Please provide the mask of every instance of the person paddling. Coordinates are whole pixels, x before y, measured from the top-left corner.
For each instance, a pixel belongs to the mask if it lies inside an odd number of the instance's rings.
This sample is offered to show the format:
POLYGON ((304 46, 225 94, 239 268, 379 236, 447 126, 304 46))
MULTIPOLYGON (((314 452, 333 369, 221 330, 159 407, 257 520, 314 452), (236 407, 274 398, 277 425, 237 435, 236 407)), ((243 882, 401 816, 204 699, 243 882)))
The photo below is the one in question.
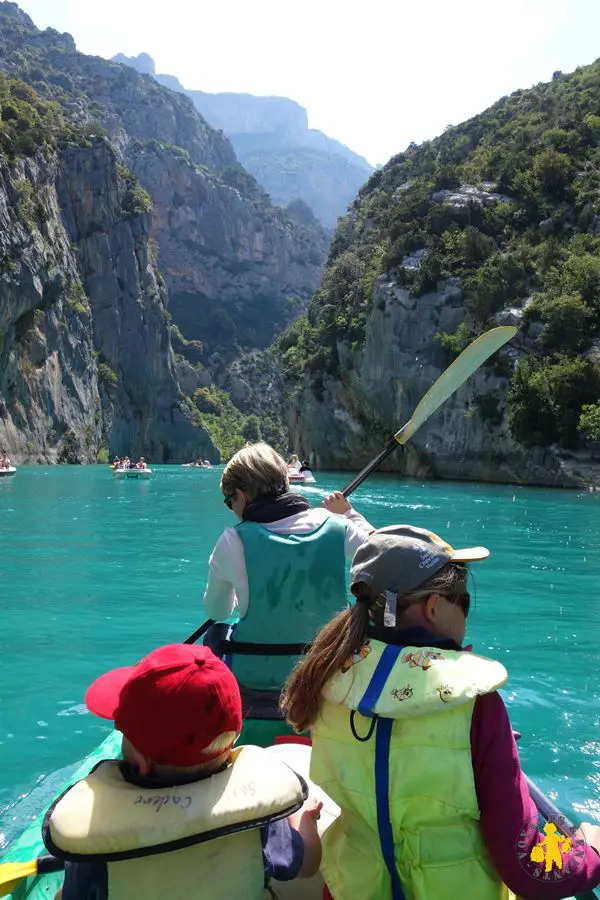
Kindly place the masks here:
POLYGON ((218 623, 236 623, 229 640, 224 640, 229 626, 214 626, 204 640, 214 650, 223 654, 240 682, 245 714, 258 723, 251 739, 257 743, 269 743, 274 735, 288 729, 282 723, 278 706, 280 690, 296 660, 321 626, 347 604, 345 564, 373 529, 337 491, 323 501, 323 509, 312 509, 305 498, 289 492, 288 468, 284 459, 268 444, 258 443, 238 451, 226 467, 220 480, 226 506, 242 521, 236 526, 225 529, 209 558, 209 577, 203 600, 205 614, 218 623))
POLYGON ((312 877, 319 867, 320 847, 317 824, 322 804, 306 796, 306 786, 288 767, 257 746, 231 750, 243 726, 239 688, 230 670, 208 648, 176 643, 156 649, 135 666, 108 672, 93 683, 84 697, 91 712, 112 721, 123 734, 123 761, 105 761, 57 799, 48 812, 43 825, 43 840, 52 854, 66 860, 64 885, 54 900, 144 900, 224 898, 231 900, 261 900, 271 877, 281 881, 312 877))
POLYGON ((508 677, 503 665, 462 648, 471 601, 467 588, 468 564, 489 556, 483 547, 457 551, 433 533, 403 524, 376 530, 358 550, 351 567, 351 590, 358 601, 323 628, 283 689, 281 704, 295 730, 312 729, 311 779, 341 807, 341 815, 323 836, 322 870, 329 900, 457 900, 505 900, 511 890, 528 900, 554 900, 584 893, 600 883, 600 828, 586 823, 580 830, 589 843, 566 876, 539 877, 540 844, 548 837, 538 831, 537 813, 522 772, 508 713, 498 692, 508 677))

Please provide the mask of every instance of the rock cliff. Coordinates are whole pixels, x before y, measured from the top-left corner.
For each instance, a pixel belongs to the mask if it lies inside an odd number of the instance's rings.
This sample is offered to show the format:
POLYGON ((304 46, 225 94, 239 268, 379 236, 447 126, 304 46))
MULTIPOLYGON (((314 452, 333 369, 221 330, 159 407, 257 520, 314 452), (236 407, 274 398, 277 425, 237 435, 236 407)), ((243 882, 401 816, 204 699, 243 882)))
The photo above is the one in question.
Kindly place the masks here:
POLYGON ((598 444, 600 432, 600 60, 569 75, 556 74, 551 83, 519 91, 433 141, 410 146, 369 179, 335 233, 322 283, 306 315, 293 324, 276 344, 287 378, 289 425, 296 451, 314 456, 314 465, 356 469, 366 463, 410 417, 418 402, 446 366, 477 335, 498 323, 513 322, 519 326, 518 337, 479 372, 387 464, 388 469, 412 475, 563 486, 599 484, 598 444))
POLYGON ((152 75, 163 85, 187 95, 210 124, 228 136, 241 163, 264 187, 275 204, 286 206, 295 199, 305 200, 323 224, 330 228, 335 226, 338 216, 342 215, 373 168, 364 158, 318 130, 309 128, 307 111, 296 102, 284 97, 261 97, 240 93, 209 93, 197 90, 186 90, 175 76, 156 74, 153 59, 143 52, 134 58, 119 54, 112 59, 130 66, 142 73, 152 75))
POLYGON ((16 462, 93 462, 102 447, 160 461, 202 453, 217 460, 219 455, 205 431, 194 426, 180 409, 180 391, 159 283, 149 241, 151 216, 128 209, 129 184, 110 145, 104 140, 96 140, 85 146, 71 145, 60 150, 0 165, 0 444, 16 462))
POLYGON ((325 233, 315 221, 305 224, 273 206, 251 177, 239 166, 226 168, 218 178, 215 173, 198 167, 169 147, 149 144, 133 146, 125 155, 132 171, 151 195, 154 203, 153 234, 158 242, 160 265, 169 288, 171 313, 175 323, 188 340, 201 341, 203 345, 198 360, 208 367, 215 353, 225 362, 232 360, 242 349, 266 346, 297 314, 305 309, 319 279, 326 242, 325 233))
MULTIPOLYGON (((393 433, 409 420, 420 400, 451 361, 435 336, 441 332, 455 331, 467 315, 457 283, 440 283, 436 291, 416 298, 392 280, 383 277, 377 282, 363 346, 358 351, 345 341, 337 344, 341 369, 338 376, 306 377, 291 393, 287 419, 293 447, 310 456, 314 468, 360 469, 383 448, 393 433)), ((424 424, 412 440, 382 464, 381 471, 393 471, 419 478, 442 478, 514 483, 574 486, 581 483, 557 448, 526 448, 512 437, 506 417, 508 378, 505 370, 526 354, 521 336, 479 371, 424 424)), ((502 318, 502 324, 521 324, 521 310, 502 318)))
POLYGON ((202 423, 206 420, 219 435, 218 421, 204 417, 188 396, 224 377, 226 366, 243 351, 262 347, 306 305, 319 279, 328 237, 317 221, 275 208, 263 190, 238 163, 230 143, 198 114, 190 99, 123 65, 78 53, 71 36, 48 29, 40 32, 16 4, 0 2, 0 72, 28 83, 13 96, 2 97, 0 163, 6 168, 5 203, 8 212, 15 181, 53 231, 45 236, 34 221, 30 238, 15 244, 16 235, 2 235, 11 244, 0 364, 4 438, 14 454, 53 459, 60 455, 62 435, 69 435, 65 454, 90 461, 103 443, 113 452, 141 452, 161 459, 201 455, 216 458, 202 423), (59 361, 55 380, 72 376, 65 343, 83 354, 74 398, 63 415, 58 383, 50 385, 46 359, 59 361), (46 304, 48 272, 62 272, 56 303, 46 304), (45 211, 35 199, 42 176, 53 206, 45 211), (45 362, 35 370, 22 360, 25 344, 45 362), (63 316, 64 294, 73 284, 72 304, 63 316), (61 118, 60 132, 49 138, 49 123, 61 118), (40 399, 27 407, 28 391, 40 399), (33 286, 21 292, 21 279, 33 286))

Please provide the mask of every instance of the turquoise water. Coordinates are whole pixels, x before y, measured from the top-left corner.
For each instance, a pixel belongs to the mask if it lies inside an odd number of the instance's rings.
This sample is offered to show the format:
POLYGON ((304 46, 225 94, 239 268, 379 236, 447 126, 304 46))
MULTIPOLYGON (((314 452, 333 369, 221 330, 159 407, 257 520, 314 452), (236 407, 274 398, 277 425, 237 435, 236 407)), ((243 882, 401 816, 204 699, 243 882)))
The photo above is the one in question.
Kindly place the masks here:
MULTIPOLYGON (((151 482, 115 481, 109 467, 21 467, 13 479, 0 479, 0 580, 2 625, 0 641, 0 850, 66 779, 70 766, 99 743, 111 726, 85 712, 83 697, 87 684, 109 667, 133 663, 157 644, 185 639, 202 621, 201 602, 210 551, 223 528, 235 521, 220 499, 218 483, 220 471, 156 465, 151 482)), ((504 692, 514 727, 523 733, 520 749, 525 770, 568 813, 600 823, 600 680, 597 648, 600 637, 600 547, 599 542, 600 496, 547 490, 437 482, 424 484, 374 475, 353 496, 354 505, 377 527, 402 521, 438 531, 455 546, 488 545, 493 555, 476 568, 477 602, 466 633, 478 651, 499 658, 509 669, 510 679, 504 692)), ((328 489, 341 488, 350 476, 317 472, 319 485, 303 491, 311 502, 318 504, 328 489)))

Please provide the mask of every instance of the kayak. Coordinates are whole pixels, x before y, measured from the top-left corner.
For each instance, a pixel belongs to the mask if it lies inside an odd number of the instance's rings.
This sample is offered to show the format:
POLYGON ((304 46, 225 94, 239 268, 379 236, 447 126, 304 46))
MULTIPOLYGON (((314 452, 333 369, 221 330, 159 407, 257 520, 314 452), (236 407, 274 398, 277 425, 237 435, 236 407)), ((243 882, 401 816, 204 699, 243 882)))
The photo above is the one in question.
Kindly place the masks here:
POLYGON ((7 467, 9 468, 4 468, 0 469, 0 477, 5 477, 12 476, 16 474, 16 467, 12 466, 7 467))
MULTIPOLYGON (((310 756, 309 739, 293 736, 284 722, 260 722, 256 720, 246 720, 239 744, 256 743, 285 762, 307 782, 310 794, 323 801, 323 808, 318 824, 320 835, 333 823, 340 812, 339 807, 318 787, 309 780, 310 756), (272 731, 262 733, 269 736, 269 743, 261 743, 261 732, 255 729, 268 724, 272 731)), ((10 846, 0 862, 0 870, 3 863, 27 862, 46 855, 47 851, 41 839, 41 831, 44 815, 54 796, 37 817, 10 846)), ((20 879, 9 895, 0 891, 0 896, 7 896, 13 900, 52 900, 62 883, 62 870, 20 879)), ((81 763, 72 776, 56 794, 56 797, 69 786, 87 775, 101 760, 120 758, 121 734, 114 729, 101 744, 81 763)), ((282 900, 321 900, 323 887, 322 877, 318 874, 312 878, 272 884, 273 896, 282 900)), ((530 791, 542 819, 560 814, 558 810, 531 781, 530 791)), ((571 898, 567 900, 599 900, 600 890, 596 889, 589 893, 571 898)))
MULTIPOLYGON (((324 805, 318 825, 321 835, 340 813, 339 808, 328 796, 309 780, 310 750, 306 739, 296 738, 289 734, 274 738, 278 743, 267 747, 268 752, 276 755, 279 760, 285 762, 307 782, 310 794, 322 800, 324 805)), ((41 829, 47 806, 38 816, 9 847, 0 864, 15 862, 27 862, 48 854, 41 838, 41 829)), ((12 893, 3 895, 16 900, 53 900, 55 894, 62 884, 63 872, 57 871, 21 879, 14 887, 12 893)), ((88 775, 92 768, 102 760, 120 758, 121 734, 114 729, 108 736, 81 764, 56 795, 57 796, 77 781, 88 775)), ((319 874, 312 878, 288 883, 277 882, 274 896, 283 900, 322 900, 323 882, 319 874)), ((244 732, 238 743, 248 744, 244 732)), ((286 729, 284 723, 279 723, 279 731, 286 729)))
POLYGON ((152 470, 146 467, 147 468, 136 468, 130 469, 118 468, 114 469, 114 477, 120 478, 149 479, 152 475, 152 470))

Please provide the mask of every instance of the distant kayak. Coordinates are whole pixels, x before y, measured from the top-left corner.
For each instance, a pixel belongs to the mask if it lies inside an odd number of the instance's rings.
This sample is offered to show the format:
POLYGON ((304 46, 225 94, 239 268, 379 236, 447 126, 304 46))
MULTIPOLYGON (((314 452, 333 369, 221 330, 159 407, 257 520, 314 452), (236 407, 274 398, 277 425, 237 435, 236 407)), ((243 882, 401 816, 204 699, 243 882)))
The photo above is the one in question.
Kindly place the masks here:
POLYGON ((16 467, 12 466, 7 467, 9 468, 4 468, 0 469, 0 477, 5 477, 12 476, 16 474, 16 467))
POLYGON ((152 475, 152 470, 146 467, 147 468, 114 468, 114 476, 118 478, 149 479, 152 475))

